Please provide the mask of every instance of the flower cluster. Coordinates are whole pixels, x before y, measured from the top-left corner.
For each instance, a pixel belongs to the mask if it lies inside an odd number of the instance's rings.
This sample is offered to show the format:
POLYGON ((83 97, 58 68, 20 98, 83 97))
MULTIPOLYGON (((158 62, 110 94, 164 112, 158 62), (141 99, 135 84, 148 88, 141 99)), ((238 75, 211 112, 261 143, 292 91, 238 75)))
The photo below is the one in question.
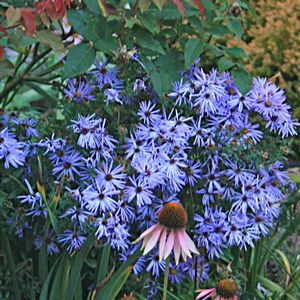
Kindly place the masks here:
MULTIPOLYGON (((269 233, 280 212, 280 205, 289 186, 289 178, 280 161, 269 157, 261 158, 260 149, 264 149, 264 139, 271 135, 285 137, 295 135, 298 124, 291 116, 289 106, 285 102, 284 92, 265 79, 254 79, 252 89, 245 95, 241 95, 229 72, 219 74, 215 69, 207 73, 195 63, 174 86, 173 90, 169 95, 173 107, 169 109, 158 105, 155 98, 138 103, 137 115, 138 123, 128 126, 129 134, 117 140, 108 130, 109 120, 95 114, 74 116, 67 130, 72 142, 64 138, 52 136, 41 139, 35 143, 30 142, 31 138, 39 138, 33 121, 14 121, 14 124, 24 128, 28 141, 20 142, 6 126, 0 133, 0 149, 5 168, 23 166, 27 155, 34 156, 37 150, 51 163, 56 191, 66 190, 59 220, 64 224, 65 231, 59 235, 49 231, 47 239, 47 248, 50 255, 58 253, 58 243, 66 247, 69 253, 79 250, 85 242, 87 235, 93 230, 100 245, 110 244, 122 262, 138 248, 133 242, 143 240, 144 257, 140 257, 134 267, 134 274, 139 275, 144 269, 156 279, 165 269, 165 259, 171 255, 169 282, 180 283, 187 276, 205 282, 209 268, 207 260, 220 256, 227 247, 236 246, 242 250, 253 246, 256 241, 269 233), (205 251, 205 257, 199 256, 200 249, 205 251), (193 259, 191 253, 197 256, 197 261, 193 259)), ((96 69, 89 72, 93 77, 91 83, 78 80, 70 80, 64 94, 76 102, 97 101, 96 90, 103 90, 106 104, 134 105, 122 100, 132 97, 121 95, 122 83, 115 68, 108 68, 108 61, 103 64, 96 62, 96 69)), ((48 211, 40 193, 35 193, 27 180, 29 195, 19 197, 20 201, 27 205, 26 216, 47 218, 48 211)), ((144 92, 148 88, 143 80, 137 79, 132 88, 134 93, 144 92)), ((155 297, 155 290, 150 279, 148 298, 155 297)), ((41 236, 35 242, 36 248, 41 248, 41 236)))

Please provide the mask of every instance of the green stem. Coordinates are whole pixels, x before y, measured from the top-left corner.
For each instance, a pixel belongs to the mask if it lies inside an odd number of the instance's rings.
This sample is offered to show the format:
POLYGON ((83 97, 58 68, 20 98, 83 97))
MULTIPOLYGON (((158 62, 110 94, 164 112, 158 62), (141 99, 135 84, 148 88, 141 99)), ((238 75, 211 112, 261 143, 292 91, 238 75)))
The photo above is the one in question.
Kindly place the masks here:
POLYGON ((168 283, 168 279, 170 264, 170 256, 169 256, 166 261, 166 267, 164 275, 164 280, 163 291, 163 295, 162 300, 166 300, 167 298, 167 291, 168 283))

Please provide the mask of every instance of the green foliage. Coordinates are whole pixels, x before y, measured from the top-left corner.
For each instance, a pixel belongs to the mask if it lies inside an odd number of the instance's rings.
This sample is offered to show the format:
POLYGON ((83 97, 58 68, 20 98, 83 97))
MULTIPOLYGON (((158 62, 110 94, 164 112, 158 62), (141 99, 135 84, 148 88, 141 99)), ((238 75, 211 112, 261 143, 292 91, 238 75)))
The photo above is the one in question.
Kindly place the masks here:
POLYGON ((89 46, 85 44, 79 44, 79 45, 72 47, 68 53, 67 58, 65 64, 63 68, 63 74, 64 78, 74 77, 75 76, 81 74, 89 69, 89 67, 93 64, 95 57, 96 54, 94 49, 89 46))

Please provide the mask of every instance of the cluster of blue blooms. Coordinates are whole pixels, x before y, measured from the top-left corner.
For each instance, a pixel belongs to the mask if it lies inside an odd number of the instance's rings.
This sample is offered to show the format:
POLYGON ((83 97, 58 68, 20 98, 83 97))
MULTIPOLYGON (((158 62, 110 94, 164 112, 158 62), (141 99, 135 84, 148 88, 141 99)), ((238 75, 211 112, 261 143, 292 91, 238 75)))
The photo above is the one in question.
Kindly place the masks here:
MULTIPOLYGON (((8 127, 9 120, 4 114, 1 120, 5 127, 0 133, 0 159, 4 161, 4 168, 23 166, 27 157, 33 156, 40 150, 53 166, 52 172, 56 185, 64 185, 70 195, 71 205, 61 214, 60 219, 68 219, 69 224, 63 233, 57 236, 51 230, 47 237, 47 251, 51 255, 59 252, 59 243, 66 246, 69 253, 79 250, 85 242, 87 233, 94 229, 97 240, 111 245, 123 261, 136 249, 131 243, 140 233, 157 222, 157 213, 164 204, 171 201, 180 202, 186 207, 194 207, 187 212, 190 217, 189 230, 198 248, 210 258, 219 257, 227 247, 236 246, 243 250, 254 246, 255 241, 268 234, 279 215, 281 202, 285 199, 285 189, 289 187, 289 178, 281 162, 266 159, 264 165, 258 165, 246 155, 255 151, 265 135, 278 134, 283 138, 296 134, 295 127, 299 125, 291 116, 283 91, 265 79, 254 79, 252 89, 243 97, 228 72, 220 74, 216 70, 206 73, 195 63, 183 76, 169 95, 174 104, 170 112, 151 100, 140 102, 137 114, 139 122, 122 144, 107 132, 107 120, 96 115, 78 115, 67 128, 75 137, 77 143, 72 145, 65 139, 53 135, 31 144, 31 138, 37 138, 36 123, 30 119, 23 120, 13 119, 14 125, 24 129, 27 140, 19 141, 8 127)), ((96 62, 96 70, 89 72, 94 76, 97 88, 104 91, 105 103, 124 104, 122 92, 123 83, 118 77, 118 70, 96 62)), ((169 278, 171 283, 181 283, 185 277, 205 281, 209 270, 208 262, 200 256, 194 260, 190 259, 177 265, 171 261, 169 278)), ((66 96, 76 102, 95 101, 95 84, 71 79, 65 91, 66 96)), ((134 267, 134 274, 139 275, 146 269, 155 279, 165 270, 165 262, 158 259, 157 249, 155 247, 147 257, 141 257, 134 267)), ((40 193, 35 193, 26 179, 29 195, 19 197, 21 203, 27 203, 27 216, 47 218, 47 209, 40 193)), ((136 79, 133 92, 145 91, 147 87, 143 80, 136 79)), ((154 296, 153 282, 148 280, 150 295, 154 296)), ((38 237, 35 243, 37 249, 42 246, 42 238, 38 237)))

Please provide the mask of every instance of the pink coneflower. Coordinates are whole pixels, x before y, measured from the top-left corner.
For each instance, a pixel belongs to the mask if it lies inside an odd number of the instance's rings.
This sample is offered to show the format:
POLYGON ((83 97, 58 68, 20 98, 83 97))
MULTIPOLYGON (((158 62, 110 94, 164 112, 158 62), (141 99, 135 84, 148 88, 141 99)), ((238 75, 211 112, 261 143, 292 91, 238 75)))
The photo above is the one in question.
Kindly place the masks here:
POLYGON ((134 243, 136 243, 143 239, 142 248, 144 250, 143 254, 145 255, 151 251, 159 240, 159 261, 168 257, 173 249, 176 263, 178 265, 180 254, 185 262, 187 257, 191 257, 191 253, 199 254, 192 239, 188 235, 186 232, 187 220, 187 215, 186 211, 182 205, 176 202, 169 202, 161 208, 158 214, 158 223, 147 229, 134 243))
POLYGON ((201 300, 209 299, 212 297, 216 296, 215 300, 238 300, 238 298, 236 294, 237 289, 235 284, 234 284, 233 280, 229 279, 222 279, 216 286, 216 287, 208 289, 203 289, 196 291, 201 293, 195 298, 198 299, 203 299, 201 300))

